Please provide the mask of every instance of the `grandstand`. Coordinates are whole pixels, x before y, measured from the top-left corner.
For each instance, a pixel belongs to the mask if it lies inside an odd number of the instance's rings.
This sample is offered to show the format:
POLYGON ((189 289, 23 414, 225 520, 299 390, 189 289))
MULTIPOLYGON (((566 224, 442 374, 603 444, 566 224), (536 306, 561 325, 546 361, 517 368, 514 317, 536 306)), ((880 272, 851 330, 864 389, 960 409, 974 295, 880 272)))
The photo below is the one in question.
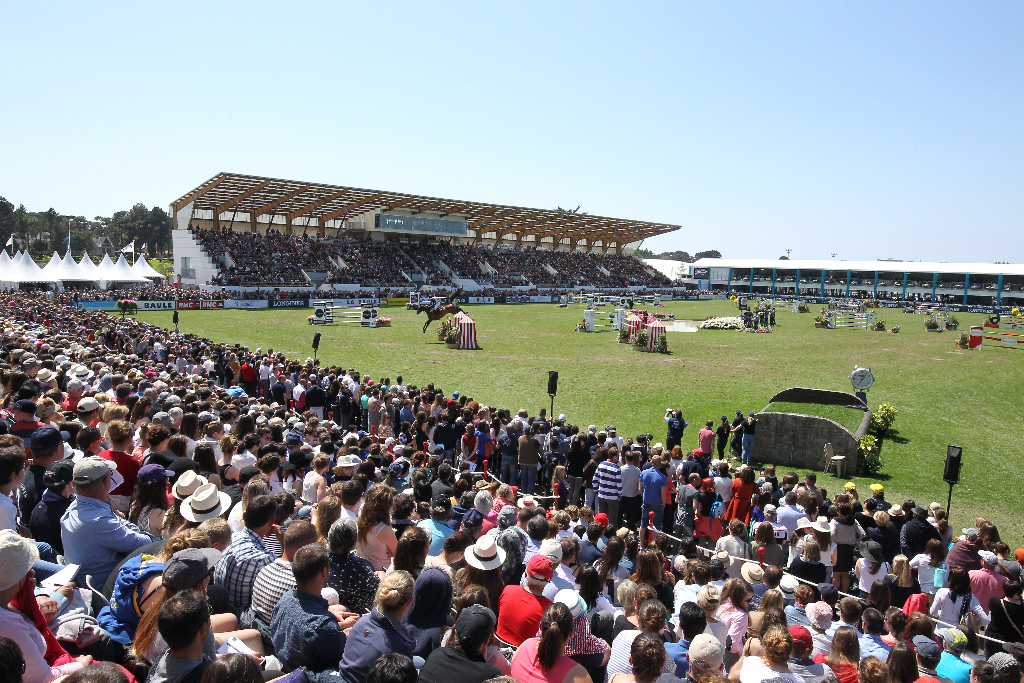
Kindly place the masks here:
POLYGON ((760 295, 811 298, 868 298, 894 302, 930 302, 966 306, 999 307, 1018 306, 1024 302, 1024 264, 947 263, 890 261, 777 260, 763 259, 708 259, 688 264, 687 272, 678 280, 683 284, 701 289, 760 295))
POLYGON ((645 238, 676 230, 678 226, 548 210, 506 206, 222 173, 172 202, 175 277, 182 285, 259 286, 307 286, 315 282, 356 287, 458 286, 466 289, 560 287, 666 287, 670 280, 631 255, 645 238))

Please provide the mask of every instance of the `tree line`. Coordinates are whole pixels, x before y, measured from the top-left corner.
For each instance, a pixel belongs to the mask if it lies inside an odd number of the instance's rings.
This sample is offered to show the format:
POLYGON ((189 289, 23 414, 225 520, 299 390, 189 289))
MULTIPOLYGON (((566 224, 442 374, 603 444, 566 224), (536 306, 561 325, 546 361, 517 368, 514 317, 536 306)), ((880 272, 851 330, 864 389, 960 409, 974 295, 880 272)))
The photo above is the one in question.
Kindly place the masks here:
POLYGON ((167 256, 172 250, 172 219, 164 209, 158 206, 149 208, 140 202, 127 210, 115 212, 111 217, 96 216, 91 221, 83 216, 61 214, 52 207, 45 211, 33 212, 0 196, 0 245, 5 245, 13 234, 15 250, 29 250, 33 257, 47 257, 55 251, 62 255, 66 252, 69 229, 71 251, 76 257, 87 251, 91 254, 99 254, 104 252, 94 241, 105 237, 111 242, 109 250, 113 253, 134 240, 137 253, 141 253, 143 244, 147 245, 149 256, 167 256))
POLYGON ((692 256, 687 251, 674 251, 655 254, 650 250, 641 248, 636 251, 635 255, 640 258, 647 258, 673 260, 691 263, 699 260, 703 258, 722 258, 721 253, 717 250, 710 250, 698 252, 692 256))

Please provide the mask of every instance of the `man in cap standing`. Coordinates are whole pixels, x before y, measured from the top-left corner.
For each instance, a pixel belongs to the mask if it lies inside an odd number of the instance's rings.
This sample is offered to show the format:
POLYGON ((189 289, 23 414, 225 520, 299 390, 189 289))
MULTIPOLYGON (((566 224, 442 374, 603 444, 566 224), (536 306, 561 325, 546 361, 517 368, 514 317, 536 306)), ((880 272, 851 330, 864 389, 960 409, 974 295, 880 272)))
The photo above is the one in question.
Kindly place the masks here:
POLYGON ((988 550, 979 550, 978 554, 982 564, 980 568, 969 571, 971 593, 976 597, 984 610, 988 615, 990 601, 993 597, 1002 598, 1004 594, 1002 587, 1009 579, 1005 574, 995 571, 998 567, 998 555, 988 550))
POLYGON ((704 675, 712 671, 721 672, 724 658, 724 647, 715 637, 706 633, 702 633, 696 636, 691 642, 686 654, 688 665, 687 682, 695 682, 704 675))
POLYGON ((46 487, 45 478, 46 469, 55 462, 64 458, 64 438, 69 434, 59 432, 57 428, 51 425, 44 425, 35 431, 31 443, 32 463, 28 466, 25 478, 20 487, 18 497, 21 523, 27 527, 33 510, 40 500, 46 487))
POLYGON ((114 513, 109 501, 109 493, 116 468, 115 463, 96 456, 89 456, 75 464, 73 472, 77 495, 61 519, 62 539, 66 563, 81 565, 75 580, 83 584, 88 576, 94 581, 94 585, 102 585, 124 556, 156 539, 114 513))
POLYGON ((470 605, 461 611, 453 629, 454 638, 447 647, 435 649, 429 656, 419 675, 419 682, 424 683, 479 683, 501 675, 501 671, 495 666, 487 661, 487 648, 497 623, 494 613, 483 605, 470 605))

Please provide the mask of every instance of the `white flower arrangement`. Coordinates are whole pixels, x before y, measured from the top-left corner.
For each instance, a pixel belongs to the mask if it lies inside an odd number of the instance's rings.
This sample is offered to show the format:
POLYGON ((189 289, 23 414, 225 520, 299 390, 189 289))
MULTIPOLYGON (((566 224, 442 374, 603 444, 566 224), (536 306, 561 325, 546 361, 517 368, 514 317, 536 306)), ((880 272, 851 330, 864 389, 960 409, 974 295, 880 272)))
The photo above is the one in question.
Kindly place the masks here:
POLYGON ((722 330, 742 330, 744 327, 742 319, 738 317, 719 317, 715 318, 710 318, 704 321, 700 324, 699 329, 722 330))

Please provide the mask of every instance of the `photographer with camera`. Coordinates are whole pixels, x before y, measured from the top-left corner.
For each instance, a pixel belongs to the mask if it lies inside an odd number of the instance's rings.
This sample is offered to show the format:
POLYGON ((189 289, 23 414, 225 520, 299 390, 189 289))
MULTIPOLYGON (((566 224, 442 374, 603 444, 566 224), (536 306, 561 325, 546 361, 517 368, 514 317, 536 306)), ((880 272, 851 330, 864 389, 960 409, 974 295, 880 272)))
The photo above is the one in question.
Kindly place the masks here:
POLYGON ((684 434, 684 430, 688 425, 683 418, 680 410, 666 409, 665 420, 667 425, 666 444, 666 450, 671 451, 673 447, 680 446, 684 434))

